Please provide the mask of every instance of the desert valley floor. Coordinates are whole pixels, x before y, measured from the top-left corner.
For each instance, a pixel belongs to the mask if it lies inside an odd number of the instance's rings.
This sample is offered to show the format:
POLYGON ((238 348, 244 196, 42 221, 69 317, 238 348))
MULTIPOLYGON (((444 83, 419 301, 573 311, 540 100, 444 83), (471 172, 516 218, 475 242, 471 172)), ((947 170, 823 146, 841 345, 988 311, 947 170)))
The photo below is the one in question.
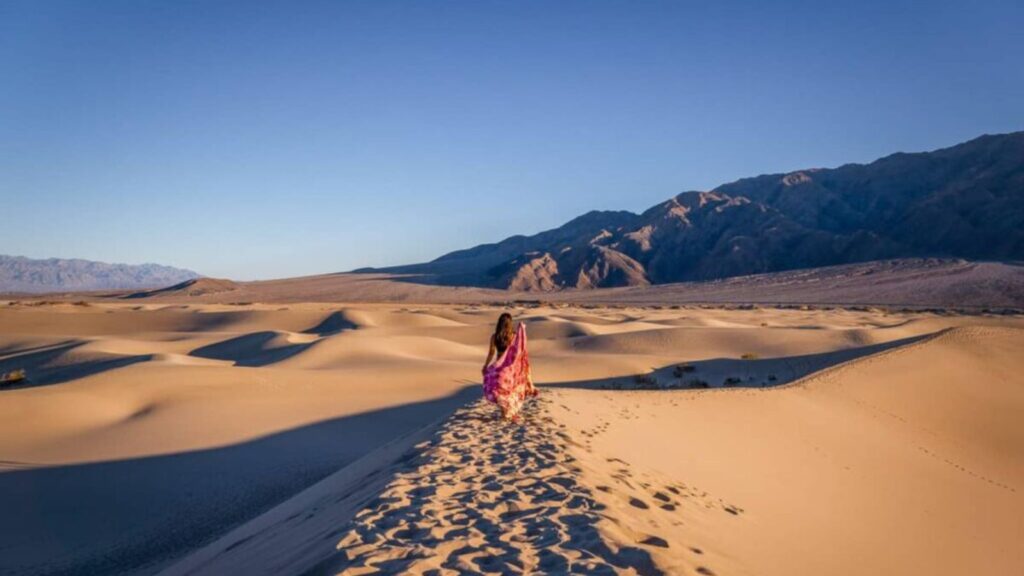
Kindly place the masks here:
POLYGON ((247 304, 116 302, 13 303, 0 307, 0 372, 25 369, 30 382, 0 392, 0 574, 147 574, 584 573, 805 575, 811 574, 1024 574, 1024 317, 832 308, 811 309, 541 305, 509 309, 528 327, 531 360, 542 397, 528 408, 524 425, 503 424, 480 398, 480 368, 499 305, 247 304))

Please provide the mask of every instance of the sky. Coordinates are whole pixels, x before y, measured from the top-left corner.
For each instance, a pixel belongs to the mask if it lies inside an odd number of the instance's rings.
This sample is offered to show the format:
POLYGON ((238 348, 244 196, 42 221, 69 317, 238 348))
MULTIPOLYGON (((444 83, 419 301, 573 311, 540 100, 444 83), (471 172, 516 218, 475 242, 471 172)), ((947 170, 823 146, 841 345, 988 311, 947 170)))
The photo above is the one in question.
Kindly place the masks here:
POLYGON ((684 190, 705 190, 742 177, 867 161, 898 151, 923 151, 952 145, 983 134, 1024 130, 1024 2, 939 2, 433 1, 103 1, 0 1, 0 254, 166 264, 239 280, 285 277, 425 261, 452 250, 552 228, 591 209, 643 210, 684 190))

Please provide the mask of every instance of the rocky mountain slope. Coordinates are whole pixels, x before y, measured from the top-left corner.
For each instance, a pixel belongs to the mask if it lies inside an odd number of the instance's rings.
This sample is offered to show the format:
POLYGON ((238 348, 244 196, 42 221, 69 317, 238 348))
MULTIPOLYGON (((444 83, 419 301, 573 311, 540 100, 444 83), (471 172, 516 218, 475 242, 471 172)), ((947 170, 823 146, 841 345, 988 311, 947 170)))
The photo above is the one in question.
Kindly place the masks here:
POLYGON ((114 264, 77 259, 31 259, 23 257, 0 255, 0 292, 10 293, 21 292, 35 293, 75 291, 154 288, 176 284, 199 277, 192 271, 154 264, 131 265, 125 264, 114 264))
POLYGON ((564 288, 622 287, 708 279, 894 258, 939 257, 978 260, 1024 260, 1024 132, 988 135, 948 148, 924 153, 896 153, 866 165, 850 164, 833 169, 814 169, 742 179, 707 191, 686 191, 638 215, 628 212, 590 212, 558 228, 530 236, 515 236, 499 242, 450 253, 428 263, 375 271, 415 275, 429 283, 546 291, 564 288))

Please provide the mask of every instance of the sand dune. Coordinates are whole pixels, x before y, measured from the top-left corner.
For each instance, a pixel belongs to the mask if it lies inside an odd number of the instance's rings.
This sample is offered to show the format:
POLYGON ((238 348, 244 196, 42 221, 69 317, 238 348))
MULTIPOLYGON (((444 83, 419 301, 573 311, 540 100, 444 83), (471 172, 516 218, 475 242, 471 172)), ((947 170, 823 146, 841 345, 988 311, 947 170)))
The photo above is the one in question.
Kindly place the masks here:
POLYGON ((1014 544, 1023 537, 1024 438, 1016 421, 1022 411, 1024 319, 855 310, 526 307, 512 310, 529 330, 535 378, 545 389, 525 428, 501 426, 475 398, 487 338, 502 307, 485 305, 141 304, 132 302, 1 307, 0 371, 26 369, 30 382, 0 393, 0 573, 90 572, 224 574, 357 573, 374 566, 392 571, 471 570, 753 574, 1020 572, 1024 561, 1014 544))
POLYGON ((526 426, 507 426, 495 421, 493 408, 480 401, 458 411, 432 434, 422 433, 385 448, 349 470, 343 470, 250 523, 167 569, 164 574, 245 572, 272 573, 353 574, 371 572, 425 574, 446 571, 454 573, 568 573, 570 569, 587 573, 623 572, 645 574, 682 573, 712 574, 736 566, 727 553, 708 546, 707 538, 685 524, 699 522, 724 528, 741 521, 744 510, 704 491, 657 474, 632 467, 628 462, 600 457, 572 437, 550 414, 551 399, 543 398, 526 409, 526 426), (685 548, 677 539, 685 532, 685 548))
POLYGON ((261 366, 280 362, 305 350, 318 342, 318 336, 270 330, 246 334, 195 349, 190 354, 197 357, 232 361, 239 366, 261 366))
POLYGON ((711 572, 710 566, 723 561, 713 551, 700 548, 693 538, 686 549, 673 550, 665 536, 680 531, 684 518, 725 521, 741 514, 739 509, 665 478, 635 471, 627 462, 582 454, 578 445, 547 412, 551 399, 540 399, 527 410, 527 426, 503 426, 495 421, 493 408, 480 401, 451 417, 432 440, 419 444, 392 481, 359 512, 340 535, 336 554, 319 563, 318 570, 326 572, 354 572, 369 567, 394 572, 421 574, 435 571, 547 573, 633 571, 641 574, 711 572), (480 435, 480 426, 498 427, 494 434, 480 435))
POLYGON ((1024 535, 1021 489, 1024 438, 1012 418, 1024 408, 1020 330, 958 328, 918 342, 845 363, 780 389, 706 391, 681 394, 666 402, 652 397, 662 392, 630 392, 624 397, 579 390, 560 390, 556 418, 581 431, 605 422, 607 426, 593 441, 593 449, 726 494, 750 512, 750 520, 721 535, 733 555, 760 574, 965 573, 1014 574, 1024 566, 1024 556, 1012 542, 1024 535), (680 441, 651 441, 668 436, 680 441))

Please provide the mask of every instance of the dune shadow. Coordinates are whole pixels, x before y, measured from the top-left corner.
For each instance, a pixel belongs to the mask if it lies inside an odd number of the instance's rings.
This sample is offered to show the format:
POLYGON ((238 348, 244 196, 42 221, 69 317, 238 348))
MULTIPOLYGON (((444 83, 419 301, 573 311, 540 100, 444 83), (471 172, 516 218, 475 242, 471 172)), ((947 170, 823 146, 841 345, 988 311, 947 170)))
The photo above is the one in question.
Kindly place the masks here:
POLYGON ((925 334, 882 343, 853 348, 813 354, 770 358, 718 358, 694 361, 684 361, 657 368, 648 373, 598 379, 542 384, 545 388, 597 389, 601 390, 634 389, 662 390, 667 389, 748 388, 766 388, 787 384, 811 374, 839 364, 917 342, 929 338, 933 334, 925 334))
POLYGON ((303 331, 303 333, 324 336, 336 334, 343 331, 357 329, 358 325, 349 320, 342 311, 337 311, 330 314, 314 327, 303 331))
POLYGON ((236 366, 255 367, 264 366, 285 360, 309 348, 315 342, 297 343, 292 343, 276 346, 268 346, 281 335, 272 331, 262 331, 235 337, 198 348, 188 353, 191 356, 209 359, 233 361, 236 366))
POLYGON ((200 332, 225 329, 232 325, 251 317, 253 312, 246 310, 219 312, 209 312, 194 310, 190 312, 189 321, 182 327, 184 332, 200 332))
POLYGON ((153 573, 166 563, 210 541, 386 443, 424 427, 477 395, 475 389, 466 387, 449 396, 322 421, 223 447, 113 461, 0 471, 0 540, 1 572, 63 574, 153 573))
POLYGON ((28 377, 26 381, 14 385, 0 386, 0 390, 18 389, 58 384, 72 380, 86 377, 152 359, 152 355, 147 354, 137 355, 110 355, 90 359, 63 361, 62 356, 87 343, 83 341, 73 341, 46 347, 37 347, 18 351, 0 360, 0 374, 17 370, 25 370, 28 377))

